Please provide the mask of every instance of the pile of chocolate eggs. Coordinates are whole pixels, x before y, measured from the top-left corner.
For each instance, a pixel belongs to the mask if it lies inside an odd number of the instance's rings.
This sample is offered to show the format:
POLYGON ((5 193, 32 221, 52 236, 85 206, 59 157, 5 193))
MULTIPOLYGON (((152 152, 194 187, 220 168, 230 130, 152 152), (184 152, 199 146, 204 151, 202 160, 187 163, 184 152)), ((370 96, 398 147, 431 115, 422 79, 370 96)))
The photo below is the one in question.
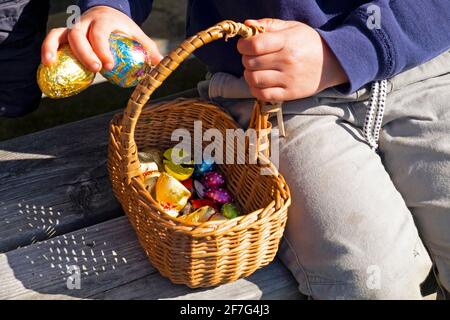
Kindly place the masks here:
POLYGON ((225 176, 217 170, 213 161, 206 160, 199 164, 195 164, 190 160, 190 156, 181 149, 171 148, 162 152, 157 149, 149 148, 138 153, 145 184, 147 190, 163 209, 166 214, 183 221, 189 222, 223 221, 238 217, 240 213, 233 201, 233 195, 227 190, 225 176))
MULTIPOLYGON (((70 49, 69 45, 65 44, 59 48, 55 62, 50 66, 40 65, 37 72, 37 82, 42 92, 47 96, 55 99, 68 97, 77 94, 90 86, 95 77, 95 73, 88 70, 78 61, 70 49)), ((110 72, 103 69, 99 72, 110 82, 121 87, 132 87, 137 85, 139 81, 144 75, 145 66, 150 63, 148 51, 138 42, 124 36, 118 34, 112 33, 109 39, 110 47, 114 60, 114 66, 110 72)))

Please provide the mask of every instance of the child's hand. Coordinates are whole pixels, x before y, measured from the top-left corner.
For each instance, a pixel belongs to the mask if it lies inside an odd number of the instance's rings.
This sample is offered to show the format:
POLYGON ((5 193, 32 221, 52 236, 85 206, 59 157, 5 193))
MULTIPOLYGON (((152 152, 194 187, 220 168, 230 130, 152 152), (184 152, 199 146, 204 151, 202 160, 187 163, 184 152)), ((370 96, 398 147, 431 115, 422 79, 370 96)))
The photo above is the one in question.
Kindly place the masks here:
POLYGON ((337 59, 317 31, 305 24, 295 21, 287 21, 272 19, 264 19, 260 20, 247 20, 246 25, 259 25, 265 27, 265 32, 250 38, 238 40, 238 50, 243 55, 242 61, 245 68, 244 76, 250 87, 253 95, 260 100, 270 102, 294 100, 311 96, 327 88, 348 82, 348 78, 337 59))
POLYGON ((156 64, 163 58, 155 43, 149 38, 145 34, 128 16, 117 10, 106 6, 98 6, 90 9, 81 16, 80 22, 70 29, 66 28, 56 28, 51 30, 48 34, 43 43, 41 51, 41 59, 44 64, 49 65, 54 61, 58 47, 63 43, 69 42, 71 49, 78 60, 90 70, 94 72, 98 72, 103 68, 110 71, 114 65, 114 61, 110 51, 109 40, 110 33, 114 32, 118 32, 136 40, 149 50, 152 63, 156 64))

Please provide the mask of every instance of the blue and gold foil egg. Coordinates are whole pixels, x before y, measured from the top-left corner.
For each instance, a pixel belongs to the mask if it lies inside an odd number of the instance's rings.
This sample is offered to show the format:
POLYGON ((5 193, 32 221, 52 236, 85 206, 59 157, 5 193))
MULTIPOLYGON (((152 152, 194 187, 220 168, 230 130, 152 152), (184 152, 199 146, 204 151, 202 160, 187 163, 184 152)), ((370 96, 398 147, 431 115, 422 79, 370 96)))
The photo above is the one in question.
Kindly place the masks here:
POLYGON ((136 41, 121 35, 112 33, 109 40, 112 55, 114 59, 114 68, 110 71, 102 69, 100 72, 108 81, 122 87, 132 87, 137 85, 139 81, 143 76, 146 63, 149 62, 149 56, 147 51, 140 43, 136 41))

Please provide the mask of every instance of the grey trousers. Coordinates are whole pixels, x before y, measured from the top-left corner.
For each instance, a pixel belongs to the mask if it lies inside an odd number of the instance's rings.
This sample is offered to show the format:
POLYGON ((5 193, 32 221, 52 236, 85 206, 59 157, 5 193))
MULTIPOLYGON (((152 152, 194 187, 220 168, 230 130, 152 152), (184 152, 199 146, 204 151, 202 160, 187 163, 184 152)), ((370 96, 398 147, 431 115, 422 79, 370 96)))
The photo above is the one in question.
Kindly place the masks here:
MULTIPOLYGON (((420 286, 429 273, 433 262, 442 289, 450 290, 450 51, 426 63, 389 80, 389 90, 380 141, 379 155, 372 151, 364 139, 361 132, 369 96, 368 88, 364 88, 349 96, 342 95, 332 88, 310 98, 286 102, 283 108, 287 136, 280 139, 280 170, 289 184, 292 197, 285 234, 278 255, 296 278, 301 292, 316 299, 421 299, 420 286)), ((230 112, 243 127, 248 123, 252 104, 251 95, 245 81, 220 72, 198 86, 200 94, 219 103, 230 112)))

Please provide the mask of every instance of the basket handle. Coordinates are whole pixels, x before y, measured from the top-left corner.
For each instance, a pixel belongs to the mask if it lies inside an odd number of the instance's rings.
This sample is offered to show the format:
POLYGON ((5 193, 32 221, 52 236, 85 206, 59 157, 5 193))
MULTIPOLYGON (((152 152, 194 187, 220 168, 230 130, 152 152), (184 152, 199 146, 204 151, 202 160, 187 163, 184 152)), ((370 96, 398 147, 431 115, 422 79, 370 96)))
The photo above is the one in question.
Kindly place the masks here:
MULTIPOLYGON (((170 54, 163 58, 159 64, 152 68, 147 65, 145 71, 145 76, 136 87, 129 100, 122 119, 121 146, 123 153, 123 172, 128 185, 133 177, 137 177, 141 175, 139 162, 137 154, 137 147, 134 138, 135 128, 143 107, 148 101, 151 95, 178 66, 192 53, 198 48, 213 41, 223 38, 228 39, 238 35, 245 38, 255 35, 263 31, 263 27, 253 26, 247 26, 241 23, 225 20, 183 41, 178 48, 174 49, 170 54)), ((256 101, 252 113, 250 127, 256 129, 258 143, 254 157, 258 157, 259 152, 268 155, 269 149, 267 136, 271 127, 270 122, 268 122, 268 114, 274 112, 272 107, 266 108, 266 104, 256 101)))

